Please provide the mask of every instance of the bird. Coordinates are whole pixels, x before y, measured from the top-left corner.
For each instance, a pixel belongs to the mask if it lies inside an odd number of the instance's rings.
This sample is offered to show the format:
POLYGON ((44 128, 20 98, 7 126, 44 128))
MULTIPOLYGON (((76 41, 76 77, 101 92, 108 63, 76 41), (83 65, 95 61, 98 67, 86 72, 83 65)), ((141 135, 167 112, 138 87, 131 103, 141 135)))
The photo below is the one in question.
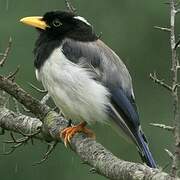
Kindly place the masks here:
POLYGON ((71 138, 78 132, 83 132, 92 138, 95 138, 95 134, 92 130, 87 128, 86 125, 96 122, 110 124, 129 139, 135 144, 142 159, 149 167, 154 168, 158 167, 149 149, 147 139, 145 136, 140 124, 140 120, 133 90, 132 79, 126 66, 120 58, 111 48, 106 45, 96 33, 93 27, 88 21, 88 20, 74 12, 56 10, 45 13, 43 16, 31 16, 20 19, 21 23, 34 27, 38 32, 38 37, 35 43, 34 54, 34 60, 35 72, 37 80, 41 81, 44 87, 52 98, 58 108, 60 108, 67 119, 73 120, 79 124, 65 128, 59 135, 64 138, 65 145, 71 142, 71 138))

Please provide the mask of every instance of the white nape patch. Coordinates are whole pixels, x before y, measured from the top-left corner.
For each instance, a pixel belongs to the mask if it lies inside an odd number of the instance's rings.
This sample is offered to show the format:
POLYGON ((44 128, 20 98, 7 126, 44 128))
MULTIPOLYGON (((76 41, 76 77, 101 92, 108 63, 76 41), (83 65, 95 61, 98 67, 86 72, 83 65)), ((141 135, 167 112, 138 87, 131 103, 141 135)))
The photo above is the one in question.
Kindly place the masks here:
POLYGON ((77 19, 85 23, 90 26, 92 25, 83 17, 79 16, 75 16, 74 19, 77 19))
POLYGON ((79 65, 75 64, 68 60, 62 52, 62 46, 55 49, 38 72, 38 76, 42 82, 45 89, 48 90, 49 95, 52 97, 56 105, 60 108, 67 118, 71 118, 73 120, 82 121, 86 121, 89 123, 97 121, 103 122, 107 122, 108 118, 106 112, 107 105, 110 103, 108 98, 109 94, 108 90, 101 84, 92 79, 92 77, 89 71, 79 65))

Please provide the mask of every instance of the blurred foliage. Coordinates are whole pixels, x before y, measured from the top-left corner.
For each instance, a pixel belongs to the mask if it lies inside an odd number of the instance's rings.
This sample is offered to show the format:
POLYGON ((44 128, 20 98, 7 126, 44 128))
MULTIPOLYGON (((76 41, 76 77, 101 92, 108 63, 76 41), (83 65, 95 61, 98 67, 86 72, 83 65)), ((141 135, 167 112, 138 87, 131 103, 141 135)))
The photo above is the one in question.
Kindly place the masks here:
MULTIPOLYGON (((166 90, 159 87, 149 80, 149 73, 155 71, 159 74, 160 77, 170 82, 170 56, 169 37, 167 32, 162 32, 153 28, 155 25, 168 27, 169 21, 169 8, 164 0, 156 1, 141 0, 137 1, 131 0, 115 0, 111 1, 103 0, 73 0, 73 4, 77 9, 80 15, 86 17, 93 25, 97 33, 102 33, 102 40, 108 44, 123 60, 126 64, 132 76, 137 103, 139 108, 142 126, 149 140, 151 150, 156 160, 161 167, 165 166, 170 160, 164 150, 165 148, 172 149, 173 140, 170 133, 150 126, 149 122, 163 123, 170 125, 172 122, 172 102, 171 97, 166 90)), ((48 11, 58 9, 65 9, 64 0, 48 0, 28 1, 20 0, 16 1, 10 0, 0 0, 0 52, 4 51, 10 35, 13 40, 13 47, 5 67, 0 69, 0 73, 7 74, 11 71, 15 70, 17 65, 21 66, 20 71, 17 77, 17 82, 38 99, 40 95, 29 87, 28 81, 40 87, 41 85, 35 78, 33 66, 33 56, 32 51, 36 37, 36 31, 19 23, 19 19, 25 16, 34 15, 42 15, 48 11)), ((24 180, 41 179, 45 180, 54 179, 62 179, 66 180, 73 179, 85 180, 95 179, 102 180, 106 178, 93 174, 88 173, 90 168, 85 165, 81 164, 81 160, 72 152, 61 144, 56 149, 45 164, 37 166, 31 166, 34 162, 39 160, 46 149, 45 143, 37 141, 34 146, 30 144, 20 148, 10 156, 0 156, 1 179, 9 180, 12 179, 24 180)), ((141 161, 134 145, 128 143, 116 134, 113 129, 104 125, 98 124, 92 127, 96 133, 98 141, 120 158, 131 161, 141 161)), ((0 142, 1 150, 8 149, 0 142)), ((1 140, 8 138, 7 136, 0 136, 1 140)), ((179 32, 179 24, 177 24, 177 32, 179 32)))

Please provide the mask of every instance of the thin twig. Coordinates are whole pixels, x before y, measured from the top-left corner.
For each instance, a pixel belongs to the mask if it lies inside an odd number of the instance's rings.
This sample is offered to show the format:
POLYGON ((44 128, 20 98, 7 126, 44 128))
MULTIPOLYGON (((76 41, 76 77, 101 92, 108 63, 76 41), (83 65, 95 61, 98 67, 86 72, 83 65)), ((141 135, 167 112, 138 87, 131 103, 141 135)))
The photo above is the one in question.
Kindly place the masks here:
POLYGON ((175 7, 179 6, 180 2, 180 0, 177 0, 176 4, 175 2, 175 7))
POLYGON ((13 147, 12 145, 11 147, 12 148, 8 151, 1 153, 1 155, 8 155, 13 153, 16 149, 22 145, 22 144, 18 139, 17 141, 13 133, 13 132, 10 132, 10 135, 12 140, 7 140, 2 142, 7 144, 10 143, 14 143, 13 147))
POLYGON ((149 124, 155 127, 161 128, 165 130, 172 131, 174 131, 174 127, 165 125, 163 124, 153 123, 151 123, 149 124))
POLYGON ((36 130, 38 131, 31 133, 28 134, 21 131, 22 130, 17 129, 17 132, 24 136, 24 137, 28 137, 31 138, 35 136, 40 133, 41 129, 40 128, 38 129, 36 130))
POLYGON ((16 144, 10 147, 12 148, 8 151, 1 153, 0 155, 9 155, 13 153, 17 148, 23 145, 22 143, 18 143, 16 144))
POLYGON ((24 112, 28 113, 32 112, 31 111, 27 109, 23 104, 22 107, 22 108, 24 112))
POLYGON ((32 165, 36 165, 41 164, 47 160, 49 156, 53 151, 55 148, 57 144, 57 141, 54 141, 50 143, 49 142, 47 150, 45 154, 42 159, 38 162, 36 162, 32 165))
POLYGON ((20 70, 20 66, 18 65, 15 71, 9 74, 6 78, 11 80, 14 81, 16 75, 19 71, 20 70))
POLYGON ((28 82, 28 84, 29 84, 31 88, 35 89, 37 92, 42 93, 47 93, 47 90, 41 89, 32 84, 33 83, 28 82))
POLYGON ((70 12, 75 13, 76 13, 76 10, 68 0, 65 0, 66 7, 70 12))
MULTIPOLYGON (((11 154, 19 147, 25 144, 30 140, 32 140, 33 137, 40 133, 40 129, 36 130, 38 131, 31 134, 26 134, 22 132, 18 129, 17 128, 17 132, 24 136, 24 137, 17 139, 15 137, 13 133, 11 131, 10 134, 12 140, 8 140, 4 141, 3 142, 7 144, 15 144, 9 148, 12 148, 8 151, 0 154, 3 155, 7 155, 11 154)), ((31 141, 32 143, 33 145, 33 141, 31 141)))
POLYGON ((159 80, 157 77, 157 75, 154 71, 153 75, 151 72, 149 76, 151 80, 154 80, 152 81, 160 85, 168 90, 172 92, 172 90, 173 90, 171 86, 166 83, 162 80, 159 80))
POLYGON ((178 39, 178 41, 176 43, 174 49, 175 47, 175 51, 179 46, 180 42, 180 39, 178 39))
POLYGON ((167 149, 164 149, 165 151, 172 160, 174 160, 175 157, 174 156, 172 152, 167 149))
POLYGON ((4 64, 7 59, 8 56, 11 49, 12 43, 12 39, 10 36, 9 40, 8 45, 4 53, 2 54, 4 55, 0 54, 3 56, 1 60, 0 61, 0 65, 2 68, 4 64))
POLYGON ((101 39, 103 33, 101 31, 97 37, 99 39, 101 39))
POLYGON ((171 28, 162 27, 158 26, 154 26, 154 28, 160 30, 168 32, 172 31, 169 29, 171 28))
POLYGON ((176 9, 176 14, 180 13, 180 9, 176 9))

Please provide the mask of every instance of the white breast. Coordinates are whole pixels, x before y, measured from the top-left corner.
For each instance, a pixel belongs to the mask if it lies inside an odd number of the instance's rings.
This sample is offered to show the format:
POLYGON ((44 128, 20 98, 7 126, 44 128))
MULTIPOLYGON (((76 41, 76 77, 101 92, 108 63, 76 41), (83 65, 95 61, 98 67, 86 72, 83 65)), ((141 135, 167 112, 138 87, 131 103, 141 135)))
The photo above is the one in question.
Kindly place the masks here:
POLYGON ((105 121, 107 118, 105 111, 106 111, 106 107, 109 103, 108 97, 109 93, 105 87, 99 83, 93 80, 89 72, 85 69, 77 65, 66 59, 62 51, 61 47, 54 50, 52 54, 45 62, 40 71, 36 71, 36 75, 38 79, 42 81, 44 88, 47 90, 57 106, 61 109, 66 116, 71 119, 80 121, 84 120, 88 122, 99 121, 105 121))

